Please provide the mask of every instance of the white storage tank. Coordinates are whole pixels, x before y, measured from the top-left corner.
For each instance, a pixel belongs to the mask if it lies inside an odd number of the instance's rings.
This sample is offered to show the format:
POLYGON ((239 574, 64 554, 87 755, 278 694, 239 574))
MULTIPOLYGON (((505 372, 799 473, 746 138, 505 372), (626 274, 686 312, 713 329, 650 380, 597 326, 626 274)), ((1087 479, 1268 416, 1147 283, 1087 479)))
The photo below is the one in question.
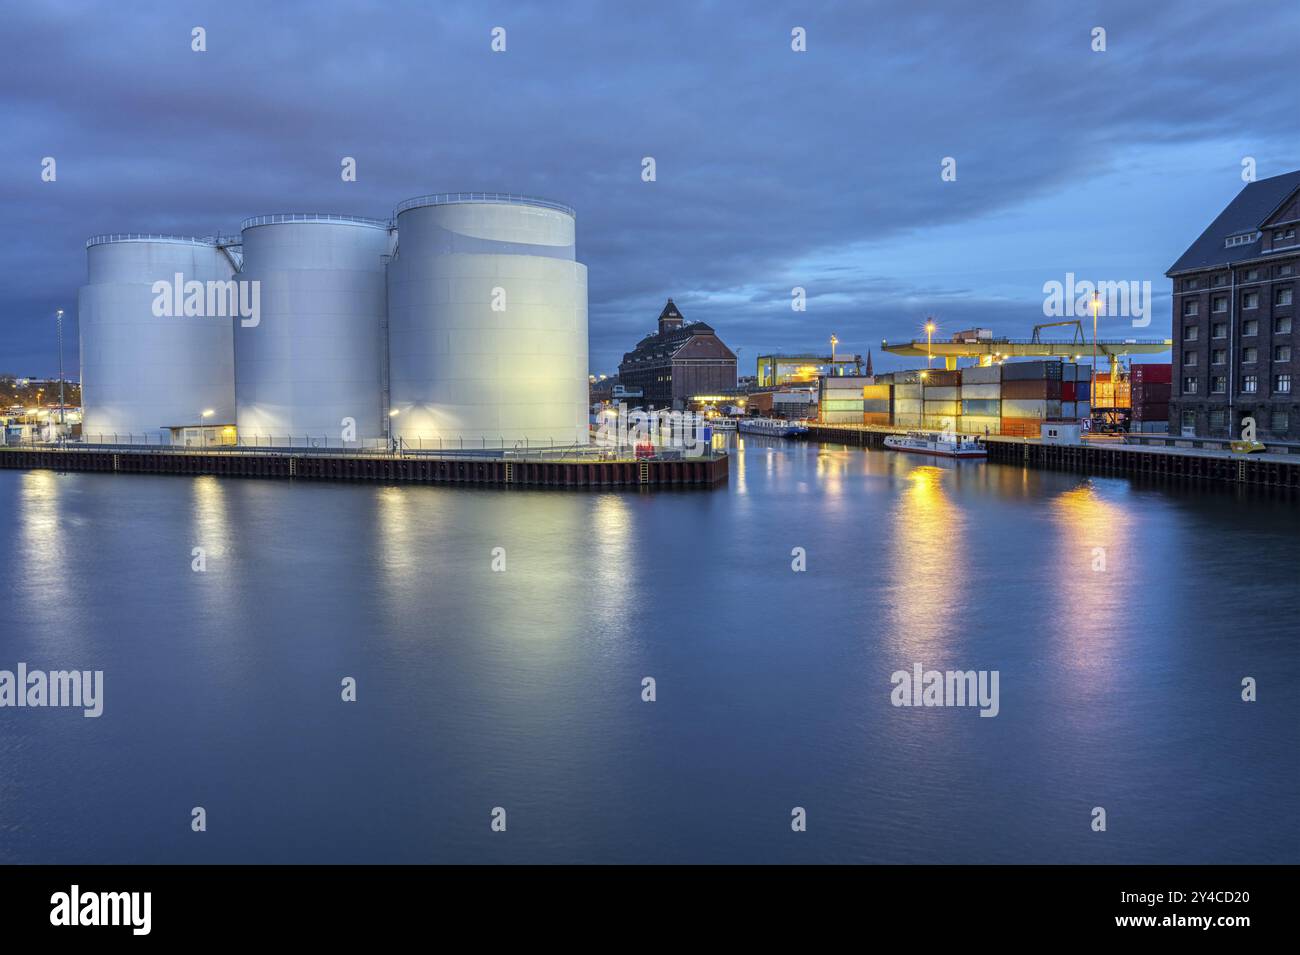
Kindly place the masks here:
POLYGON ((235 265, 215 240, 169 235, 98 235, 87 241, 87 284, 80 289, 78 302, 84 438, 88 442, 167 443, 167 428, 186 425, 231 426, 235 419, 232 320, 225 305, 235 265))
POLYGON ((393 434, 410 447, 455 448, 559 446, 588 443, 587 269, 575 260, 575 214, 558 203, 518 196, 461 193, 420 197, 399 204, 395 218, 400 241, 388 270, 390 380, 393 434))
POLYGON ((386 437, 383 391, 386 351, 384 328, 386 313, 385 262, 391 246, 388 224, 381 220, 318 214, 282 214, 250 218, 242 223, 243 265, 239 280, 258 283, 261 316, 255 325, 243 321, 235 325, 235 389, 239 441, 244 444, 281 446, 364 447, 382 444, 386 437))

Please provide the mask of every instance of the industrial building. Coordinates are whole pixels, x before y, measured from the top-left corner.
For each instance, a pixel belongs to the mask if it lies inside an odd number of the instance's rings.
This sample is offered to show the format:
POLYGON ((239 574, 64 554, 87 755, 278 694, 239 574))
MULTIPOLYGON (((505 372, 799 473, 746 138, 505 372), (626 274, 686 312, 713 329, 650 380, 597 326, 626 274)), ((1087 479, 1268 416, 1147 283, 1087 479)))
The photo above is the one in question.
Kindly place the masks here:
POLYGON ((79 296, 85 441, 91 442, 217 444, 367 448, 399 441, 406 447, 457 448, 587 444, 587 287, 585 266, 576 261, 574 210, 547 200, 491 192, 425 195, 400 204, 390 220, 313 213, 259 216, 243 221, 240 235, 202 238, 134 234, 97 236, 87 241, 88 279, 79 296))
POLYGON ((757 358, 757 383, 759 387, 777 387, 789 384, 816 384, 819 378, 830 376, 858 376, 863 374, 863 363, 861 355, 822 356, 810 354, 790 354, 786 355, 762 355, 757 358))
POLYGON ((682 409, 693 395, 725 392, 736 387, 737 357, 721 340, 713 328, 702 322, 687 323, 673 300, 669 298, 659 317, 657 330, 641 339, 632 351, 625 354, 619 366, 619 379, 627 387, 641 390, 648 406, 682 409))
POLYGON ((1300 398, 1295 387, 1300 364, 1294 333, 1296 319, 1297 275, 1300 270, 1300 170, 1247 184, 1166 273, 1173 283, 1173 387, 1170 402, 1171 429, 1184 436, 1241 437, 1244 419, 1254 419, 1257 437, 1283 440, 1300 438, 1300 398))

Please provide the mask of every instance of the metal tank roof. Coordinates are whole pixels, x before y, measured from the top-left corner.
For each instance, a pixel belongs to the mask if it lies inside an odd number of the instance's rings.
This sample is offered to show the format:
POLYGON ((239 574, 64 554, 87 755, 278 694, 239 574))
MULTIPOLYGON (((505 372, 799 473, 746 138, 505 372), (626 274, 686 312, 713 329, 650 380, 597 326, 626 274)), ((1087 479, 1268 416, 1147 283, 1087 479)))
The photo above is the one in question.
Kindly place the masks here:
POLYGON ((514 205, 531 206, 559 211, 576 219, 576 211, 570 206, 547 199, 517 194, 474 192, 461 192, 425 195, 412 198, 399 203, 394 212, 394 218, 402 212, 422 207, 455 204, 476 203, 507 204, 514 205))
POLYGON ((260 226, 287 223, 309 223, 314 222, 334 224, 356 225, 386 229, 391 227, 390 221, 365 217, 332 214, 310 213, 281 213, 255 216, 244 219, 241 224, 241 231, 260 226))
POLYGON ((89 248, 100 245, 130 242, 143 242, 167 244, 177 244, 203 246, 216 246, 233 241, 238 241, 238 237, 216 236, 208 236, 204 237, 158 234, 117 233, 93 235, 86 240, 85 247, 89 248))

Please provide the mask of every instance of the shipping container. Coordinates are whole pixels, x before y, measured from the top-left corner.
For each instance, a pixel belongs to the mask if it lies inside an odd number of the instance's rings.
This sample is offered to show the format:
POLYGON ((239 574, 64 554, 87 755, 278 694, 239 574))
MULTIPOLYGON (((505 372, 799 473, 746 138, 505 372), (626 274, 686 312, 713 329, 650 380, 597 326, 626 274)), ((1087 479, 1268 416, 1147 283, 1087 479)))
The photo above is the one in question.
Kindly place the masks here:
POLYGON ((961 388, 961 399, 997 399, 1001 397, 1001 383, 982 383, 968 384, 964 382, 961 388))
POLYGON ((892 388, 888 385, 880 384, 864 386, 862 390, 862 398, 869 400, 883 400, 887 403, 891 398, 892 388))
POLYGON ((952 431, 958 430, 958 424, 960 420, 960 416, 956 415, 925 415, 923 427, 929 430, 952 431))
POLYGON ((1061 400, 1071 402, 1076 401, 1077 389, 1077 382, 1071 380, 1061 382, 1061 400))
POLYGON ((920 428, 922 425, 922 416, 918 414, 914 415, 910 414, 899 414, 895 413, 893 420, 893 426, 901 428, 920 428))
POLYGON ((964 398, 961 402, 961 411, 963 415, 987 416, 1000 417, 1001 413, 1001 401, 997 399, 968 399, 964 398))
POLYGON ((892 416, 888 413, 880 413, 866 412, 864 415, 864 423, 868 425, 879 426, 889 426, 892 422, 892 416))
POLYGON ((926 400, 960 400, 960 388, 957 386, 935 386, 927 383, 923 390, 923 395, 926 400))
POLYGON ((919 383, 902 383, 894 385, 893 390, 895 400, 904 399, 919 399, 921 395, 921 387, 919 383))
POLYGON ((881 413, 888 414, 891 410, 891 402, 887 399, 883 400, 875 399, 867 399, 862 402, 864 412, 869 413, 881 413))
POLYGON ((944 401, 931 400, 927 397, 924 403, 924 412, 927 414, 940 414, 955 415, 960 414, 960 401, 954 400, 942 400, 944 401))
POLYGON ((1040 437, 1042 418, 1029 418, 1007 417, 1003 416, 1000 423, 1000 433, 1005 436, 1024 437, 1040 437))
POLYGON ((1002 381, 1004 386, 1011 381, 1040 380, 1054 380, 1059 382, 1062 378, 1062 363, 1056 360, 1042 361, 1010 362, 1002 365, 1002 381))
POLYGON ((1169 385, 1172 381, 1172 365, 1166 363, 1162 364, 1158 363, 1139 364, 1135 363, 1131 365, 1130 376, 1134 385, 1141 384, 1160 384, 1169 385))
POLYGON ((987 366, 973 366, 961 370, 961 385, 998 384, 1001 380, 1001 366, 994 364, 987 366))
POLYGON ((1141 382, 1134 381, 1131 388, 1132 402, 1135 407, 1140 404, 1167 403, 1172 396, 1171 385, 1167 383, 1141 382))
POLYGON ((957 370, 937 369, 921 369, 926 375, 925 382, 927 386, 959 386, 961 381, 961 372, 957 370))
POLYGON ((1062 400, 1062 382, 1054 379, 1036 379, 1003 381, 1001 396, 1003 400, 1062 400))
POLYGON ((1007 418, 1035 418, 1039 419, 1059 417, 1061 413, 1061 402, 1057 400, 1009 400, 1004 398, 1002 402, 1002 417, 1007 418))

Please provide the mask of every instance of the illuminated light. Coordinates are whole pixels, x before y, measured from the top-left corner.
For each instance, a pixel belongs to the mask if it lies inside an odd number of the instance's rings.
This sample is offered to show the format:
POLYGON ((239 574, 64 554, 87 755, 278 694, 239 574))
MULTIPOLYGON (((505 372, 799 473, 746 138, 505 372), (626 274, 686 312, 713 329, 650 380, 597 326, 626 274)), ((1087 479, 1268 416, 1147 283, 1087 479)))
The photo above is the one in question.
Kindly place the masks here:
POLYGON ((214 415, 215 411, 212 409, 206 409, 201 412, 201 417, 205 419, 214 415))
POLYGON ((390 410, 389 415, 391 417, 397 417, 400 413, 400 409, 395 408, 390 410))

